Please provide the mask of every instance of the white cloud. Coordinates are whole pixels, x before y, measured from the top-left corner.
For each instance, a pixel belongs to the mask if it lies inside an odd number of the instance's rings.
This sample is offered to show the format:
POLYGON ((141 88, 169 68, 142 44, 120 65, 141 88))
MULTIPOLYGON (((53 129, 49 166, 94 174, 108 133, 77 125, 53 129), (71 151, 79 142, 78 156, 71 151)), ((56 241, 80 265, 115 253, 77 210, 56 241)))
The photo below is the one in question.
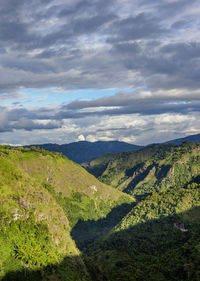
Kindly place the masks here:
POLYGON ((83 136, 82 134, 78 136, 77 141, 85 141, 85 139, 84 134, 83 136))

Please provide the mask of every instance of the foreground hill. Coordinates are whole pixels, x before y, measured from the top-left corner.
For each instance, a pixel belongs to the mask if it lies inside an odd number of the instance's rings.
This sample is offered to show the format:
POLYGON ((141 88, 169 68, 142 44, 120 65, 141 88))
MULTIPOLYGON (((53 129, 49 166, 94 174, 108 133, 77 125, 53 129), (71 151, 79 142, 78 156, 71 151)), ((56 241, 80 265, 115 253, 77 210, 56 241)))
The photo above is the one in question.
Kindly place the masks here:
POLYGON ((74 143, 58 145, 59 144, 46 144, 34 145, 36 146, 49 151, 61 152, 64 155, 71 160, 72 160, 77 163, 81 163, 90 161, 95 158, 96 158, 105 153, 115 152, 130 151, 138 150, 139 149, 143 147, 131 144, 129 144, 124 142, 114 141, 100 141, 94 142, 81 141, 77 142, 74 142, 74 143))
MULTIPOLYGON (((70 235, 70 227, 69 222, 63 210, 49 192, 40 184, 31 177, 23 170, 13 163, 12 158, 16 160, 22 153, 15 150, 11 150, 1 147, 0 152, 0 245, 0 277, 4 277, 8 273, 12 276, 11 272, 19 271, 19 276, 13 278, 13 280, 21 280, 25 279, 25 272, 30 269, 37 270, 51 264, 55 264, 62 261, 65 256, 77 257, 75 262, 71 261, 66 265, 65 269, 69 276, 79 278, 80 271, 86 272, 83 275, 85 280, 88 280, 86 270, 82 260, 78 257, 80 253, 70 235)), ((32 273, 30 277, 33 280, 40 280, 40 274, 32 273)), ((45 273, 48 277, 48 272, 45 273)))
MULTIPOLYGON (((79 166, 66 158, 62 155, 36 149, 20 148, 13 148, 6 146, 0 146, 0 218, 1 222, 0 227, 0 279, 7 280, 90 280, 87 270, 78 250, 72 238, 70 233, 74 225, 80 220, 96 220, 106 216, 113 208, 125 203, 130 203, 133 201, 130 197, 119 192, 101 183, 79 166)), ((92 233, 89 238, 94 239, 94 233, 92 233)))

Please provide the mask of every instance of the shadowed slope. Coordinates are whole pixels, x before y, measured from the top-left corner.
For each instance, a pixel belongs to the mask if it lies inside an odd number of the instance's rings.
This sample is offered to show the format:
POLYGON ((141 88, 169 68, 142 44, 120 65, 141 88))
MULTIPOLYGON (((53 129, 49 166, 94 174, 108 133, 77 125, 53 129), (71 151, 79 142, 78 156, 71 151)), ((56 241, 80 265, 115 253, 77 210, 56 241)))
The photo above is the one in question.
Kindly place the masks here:
POLYGON ((75 241, 78 248, 82 251, 85 249, 92 243, 97 239, 105 235, 115 227, 132 208, 136 203, 131 203, 133 204, 123 204, 117 207, 113 208, 109 214, 104 218, 100 219, 96 221, 90 220, 87 221, 79 220, 76 225, 72 228, 71 235, 74 240, 75 241))
POLYGON ((92 279, 86 279, 85 274, 81 269, 77 272, 77 256, 66 257, 61 263, 34 271, 30 269, 13 272, 10 272, 1 280, 6 281, 16 280, 21 281, 25 280, 34 281, 44 280, 65 281, 83 281, 87 280, 98 281, 147 281, 187 281, 185 280, 195 281, 200 280, 200 222, 199 218, 200 212, 200 207, 194 207, 186 211, 172 215, 160 216, 159 218, 149 219, 144 222, 139 222, 124 229, 118 229, 107 236, 90 247, 84 255, 85 262, 90 273, 92 279), (68 269, 71 264, 71 271, 68 269))
POLYGON ((108 281, 124 280, 129 281, 182 281, 186 280, 195 281, 200 280, 200 188, 194 189, 180 189, 162 194, 155 194, 138 203, 110 233, 89 247, 85 253, 85 259, 93 280, 99 281, 103 280, 108 281))

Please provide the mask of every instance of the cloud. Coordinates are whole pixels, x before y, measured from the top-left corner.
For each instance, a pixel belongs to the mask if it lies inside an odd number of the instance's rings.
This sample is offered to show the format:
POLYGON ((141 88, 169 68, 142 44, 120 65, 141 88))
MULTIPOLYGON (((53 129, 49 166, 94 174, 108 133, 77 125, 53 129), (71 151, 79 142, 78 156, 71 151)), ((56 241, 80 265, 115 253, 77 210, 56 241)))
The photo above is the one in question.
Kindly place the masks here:
MULTIPOLYGON (((60 0, 37 0, 33 1, 17 0, 9 0, 1 2, 0 13, 0 133, 0 140, 11 144, 13 137, 17 143, 39 141, 51 141, 60 143, 74 141, 83 137, 88 140, 107 139, 117 139, 140 143, 146 143, 175 137, 179 128, 183 132, 178 135, 199 131, 200 87, 200 40, 199 17, 200 9, 197 0, 188 1, 154 0, 131 1, 81 0, 68 1, 60 0), (34 98, 34 90, 48 89, 54 87, 63 88, 63 97, 59 103, 43 106, 36 105, 34 98), (79 100, 74 94, 74 101, 67 104, 67 95, 70 90, 79 90, 93 89, 95 94, 95 89, 116 89, 116 94, 99 98, 93 97, 89 100, 79 100), (22 89, 32 88, 31 100, 22 89)), ((56 91, 52 91, 47 94, 47 103, 49 95, 57 95, 56 91)))
POLYGON ((107 40, 110 42, 126 42, 130 40, 147 39, 154 38, 158 38, 162 35, 166 35, 167 31, 166 28, 162 28, 158 18, 157 17, 153 17, 149 14, 143 13, 139 13, 134 17, 130 16, 124 19, 119 20, 114 22, 112 26, 111 25, 111 30, 113 35, 107 40))
POLYGON ((3 132, 10 130, 8 128, 8 124, 7 113, 2 109, 4 108, 0 108, 0 133, 3 132))
POLYGON ((78 136, 77 141, 85 141, 85 139, 84 134, 83 136, 82 134, 78 136))
MULTIPOLYGON (((167 112, 175 112, 186 113, 195 111, 199 111, 200 105, 200 94, 199 90, 195 91, 180 91, 173 90, 169 91, 158 91, 154 93, 147 91, 141 91, 129 93, 121 92, 111 97, 104 97, 99 99, 87 101, 75 101, 63 107, 63 109, 74 110, 79 110, 93 108, 93 111, 89 110, 84 112, 79 111, 80 117, 86 114, 108 115, 127 114, 137 113, 146 114, 159 114, 167 112), (104 110, 100 109, 104 106, 104 110), (109 109, 109 107, 113 107, 113 109, 109 109)), ((67 117, 64 113, 69 111, 62 111, 59 114, 63 112, 63 116, 67 117)))
POLYGON ((2 78, 0 82, 0 91, 22 87, 31 87, 35 88, 61 86, 71 89, 90 88, 108 88, 119 87, 124 88, 144 85, 154 89, 171 88, 199 87, 199 66, 198 62, 199 56, 199 44, 198 11, 195 0, 191 1, 133 1, 114 1, 96 0, 91 2, 87 0, 73 1, 63 1, 59 0, 43 1, 38 0, 29 2, 16 0, 14 6, 11 0, 1 4, 0 33, 1 50, 0 55, 0 74, 2 78))

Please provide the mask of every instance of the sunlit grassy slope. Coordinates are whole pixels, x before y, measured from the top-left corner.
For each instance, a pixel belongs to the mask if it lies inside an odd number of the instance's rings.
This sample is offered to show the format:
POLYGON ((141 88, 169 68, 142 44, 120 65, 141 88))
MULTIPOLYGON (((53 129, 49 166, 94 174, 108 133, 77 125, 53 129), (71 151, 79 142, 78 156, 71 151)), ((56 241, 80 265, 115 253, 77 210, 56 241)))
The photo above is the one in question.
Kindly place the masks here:
MULTIPOLYGON (((24 271, 29 269, 36 270, 41 269, 49 264, 55 264, 61 262, 65 256, 79 256, 79 251, 76 247, 74 241, 71 239, 69 222, 63 210, 48 191, 40 184, 32 178, 25 172, 17 167, 9 158, 9 152, 5 149, 1 149, 0 156, 0 218, 1 222, 0 227, 0 277, 11 271, 24 271)), ((84 273, 86 270, 81 258, 77 258, 77 264, 72 264, 67 266, 66 271, 71 276, 78 276, 79 266, 84 273), (77 270, 77 275, 75 270, 77 270)), ((87 275, 85 272, 85 280, 87 280, 87 275)))
POLYGON ((12 148, 5 146, 0 146, 0 218, 1 222, 0 227, 0 278, 10 272, 21 271, 26 275, 26 270, 40 270, 39 280, 58 280, 90 280, 85 266, 80 256, 80 253, 71 237, 70 232, 73 225, 80 219, 84 220, 91 219, 98 219, 105 216, 114 207, 123 203, 129 203, 132 201, 131 197, 123 194, 101 183, 83 169, 59 154, 32 149, 16 148, 12 148), (65 257, 71 257, 67 263, 64 263, 64 267, 57 272, 46 271, 48 266, 61 263, 65 257), (42 276, 43 268, 45 273, 42 276))

